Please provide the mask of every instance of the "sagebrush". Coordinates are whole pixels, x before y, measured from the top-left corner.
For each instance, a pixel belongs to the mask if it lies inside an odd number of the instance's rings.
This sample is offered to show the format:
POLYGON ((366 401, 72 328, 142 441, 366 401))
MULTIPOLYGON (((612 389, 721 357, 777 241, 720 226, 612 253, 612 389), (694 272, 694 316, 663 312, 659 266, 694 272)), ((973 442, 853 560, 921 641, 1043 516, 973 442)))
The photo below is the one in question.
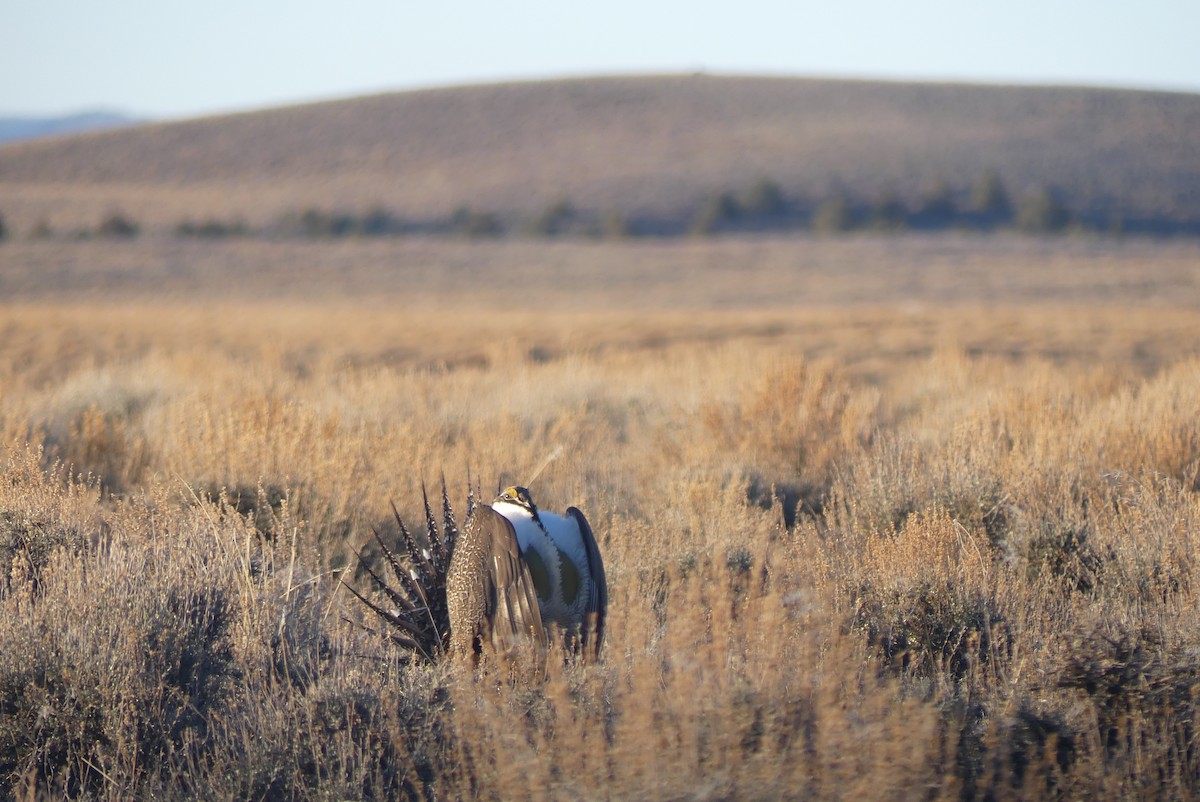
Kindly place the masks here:
POLYGON ((453 306, 403 322, 381 305, 311 317, 312 303, 227 304, 176 316, 137 305, 44 304, 6 307, 0 430, 0 789, 11 798, 854 799, 1195 798, 1200 781, 1197 733, 1200 535, 1200 364, 1185 310, 1018 305, 981 312, 959 308, 772 310, 768 327, 755 309, 687 320, 674 311, 614 316, 484 318, 453 306), (420 486, 446 476, 451 493, 522 480, 557 445, 564 453, 538 480, 536 495, 549 508, 580 505, 601 540, 611 593, 605 658, 596 666, 551 659, 545 676, 474 674, 450 662, 410 661, 361 626, 364 612, 340 582, 369 590, 355 552, 380 565, 371 530, 395 543, 393 501, 406 521, 422 521, 420 486), (974 348, 1038 335, 1047 351, 974 348), (490 325, 487 344, 470 339, 490 325))

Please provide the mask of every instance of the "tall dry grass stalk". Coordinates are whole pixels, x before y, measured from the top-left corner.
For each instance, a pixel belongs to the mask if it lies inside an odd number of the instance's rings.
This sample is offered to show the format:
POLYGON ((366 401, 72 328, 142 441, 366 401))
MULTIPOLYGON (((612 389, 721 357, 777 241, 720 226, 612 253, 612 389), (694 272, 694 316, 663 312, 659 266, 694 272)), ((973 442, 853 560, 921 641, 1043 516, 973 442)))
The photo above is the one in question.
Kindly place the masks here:
MULTIPOLYGON (((520 315, 488 345, 462 334, 470 317, 424 318, 410 331, 381 310, 336 311, 310 332, 302 309, 273 304, 131 320, 98 308, 46 306, 17 309, 0 341, 0 434, 0 788, 14 798, 709 798, 732 799, 1195 797, 1200 786, 1198 557, 1200 553, 1200 369, 1189 350, 1137 352, 1114 345, 1098 365, 1089 327, 1059 327, 1060 357, 990 354, 944 344, 949 317, 861 310, 866 326, 810 327, 823 313, 755 334, 750 315, 713 318, 711 336, 661 341, 674 317, 598 318, 591 347, 561 321, 535 334, 520 315), (394 538, 389 502, 419 521, 420 485, 444 472, 450 485, 522 481, 554 446, 564 454, 533 488, 543 506, 584 508, 603 548, 612 593, 607 652, 598 666, 551 660, 545 677, 469 673, 450 665, 411 664, 357 625, 360 612, 338 581, 358 582, 355 554, 375 528, 394 538), (893 342, 888 365, 871 356, 893 342)), ((1003 341, 1015 320, 1057 326, 1025 307, 978 318, 971 338, 1003 341)), ((1152 326, 1112 312, 1112 326, 1152 326)))

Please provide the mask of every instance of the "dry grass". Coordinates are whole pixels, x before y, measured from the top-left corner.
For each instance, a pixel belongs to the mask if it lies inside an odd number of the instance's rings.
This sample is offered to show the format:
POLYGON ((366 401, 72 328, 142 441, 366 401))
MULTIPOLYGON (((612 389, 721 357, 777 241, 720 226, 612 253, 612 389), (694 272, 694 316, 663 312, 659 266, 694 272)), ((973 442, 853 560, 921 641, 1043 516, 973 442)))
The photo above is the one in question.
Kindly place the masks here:
MULTIPOLYGON (((728 275, 708 267, 710 306, 661 302, 653 276, 637 312, 621 310, 624 290, 551 311, 489 311, 468 293, 419 311, 411 298, 317 301, 320 287, 272 301, 41 300, 3 307, 0 329, 0 790, 14 798, 461 798, 854 799, 1195 798, 1200 792, 1196 715, 1200 648, 1200 368, 1194 294, 1179 290, 1189 256, 1170 247, 1137 259, 1150 298, 1173 286, 1175 305, 1082 303, 1124 289, 1136 262, 1110 255, 1111 281, 1098 289, 1094 272, 1038 271, 1055 259, 1087 267, 1067 246, 1012 279, 1061 289, 1039 304, 1014 290, 1003 305, 956 304, 934 295, 917 306, 713 306, 728 275), (552 665, 545 679, 412 664, 352 623, 361 613, 337 579, 356 581, 353 552, 389 526, 391 499, 408 520, 419 520, 420 481, 517 481, 558 444, 565 452, 534 488, 547 507, 576 503, 588 513, 604 550, 613 599, 605 659, 597 666, 552 665)), ((543 287, 555 264, 587 252, 550 248, 526 268, 528 287, 543 287)), ((746 257, 731 244, 674 254, 685 262, 746 257)), ((863 260, 856 276, 886 285, 886 267, 863 260)), ((877 244, 830 251, 849 262, 877 244)), ((451 250, 466 262, 486 252, 451 250)))

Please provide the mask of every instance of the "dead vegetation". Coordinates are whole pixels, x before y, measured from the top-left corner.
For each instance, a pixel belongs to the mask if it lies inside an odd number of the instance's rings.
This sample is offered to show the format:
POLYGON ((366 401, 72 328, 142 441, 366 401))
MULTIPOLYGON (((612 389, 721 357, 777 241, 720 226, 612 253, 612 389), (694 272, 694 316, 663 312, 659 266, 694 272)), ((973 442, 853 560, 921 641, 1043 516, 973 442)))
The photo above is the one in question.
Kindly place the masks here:
MULTIPOLYGON (((733 308, 701 315, 664 304, 632 315, 601 293, 591 307, 489 316, 450 294, 433 313, 384 304, 295 301, 154 305, 129 300, 42 302, 4 307, 0 351, 0 789, 11 798, 482 798, 955 799, 1194 798, 1200 794, 1196 709, 1199 692, 1200 374, 1193 297, 1175 285, 1176 306, 1008 302, 994 306, 733 308), (604 550, 611 595, 605 658, 596 666, 551 662, 546 678, 467 674, 447 664, 406 663, 390 644, 355 625, 363 611, 339 580, 371 588, 353 553, 372 543, 372 528, 396 543, 393 499, 405 521, 423 520, 420 483, 516 482, 559 444, 565 455, 538 480, 538 499, 585 508, 604 550)), ((1096 274, 1056 272, 1067 296, 1096 274)), ((859 282, 885 281, 877 265, 859 265, 859 282)), ((1163 276, 1177 276, 1176 251, 1164 248, 1163 276)), ((1155 261, 1140 261, 1141 279, 1153 283, 1155 261)), ((745 252, 684 247, 690 256, 745 252)))

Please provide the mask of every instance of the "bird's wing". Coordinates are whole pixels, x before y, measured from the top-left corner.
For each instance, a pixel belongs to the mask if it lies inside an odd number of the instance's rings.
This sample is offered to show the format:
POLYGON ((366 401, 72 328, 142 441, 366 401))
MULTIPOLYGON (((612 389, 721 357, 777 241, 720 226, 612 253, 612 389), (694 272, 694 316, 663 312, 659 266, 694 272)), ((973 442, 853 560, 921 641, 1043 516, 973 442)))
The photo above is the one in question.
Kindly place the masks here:
POLYGON ((490 627, 490 639, 493 647, 502 652, 506 651, 522 638, 531 637, 538 643, 544 642, 545 636, 533 581, 528 567, 522 559, 514 528, 508 520, 489 507, 480 506, 476 511, 472 526, 473 537, 479 537, 485 548, 482 577, 485 604, 484 619, 490 627))
POLYGON ((605 572, 600 552, 590 525, 581 510, 573 506, 568 508, 567 514, 578 526, 586 554, 588 571, 592 580, 583 633, 583 644, 587 653, 594 657, 598 655, 603 641, 608 602, 608 592, 605 572))

